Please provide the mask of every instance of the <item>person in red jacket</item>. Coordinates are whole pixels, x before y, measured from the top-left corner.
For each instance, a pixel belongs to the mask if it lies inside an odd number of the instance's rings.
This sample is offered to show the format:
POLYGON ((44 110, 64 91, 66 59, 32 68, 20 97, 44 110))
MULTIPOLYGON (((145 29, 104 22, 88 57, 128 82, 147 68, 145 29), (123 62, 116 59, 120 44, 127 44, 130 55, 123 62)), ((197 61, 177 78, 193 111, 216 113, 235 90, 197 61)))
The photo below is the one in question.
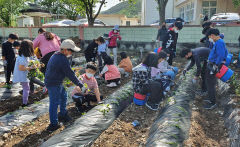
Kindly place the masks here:
POLYGON ((114 60, 114 64, 117 65, 117 39, 121 40, 122 39, 119 32, 120 32, 119 27, 119 25, 115 25, 113 29, 109 32, 109 43, 107 53, 109 57, 110 55, 110 51, 113 50, 114 60))

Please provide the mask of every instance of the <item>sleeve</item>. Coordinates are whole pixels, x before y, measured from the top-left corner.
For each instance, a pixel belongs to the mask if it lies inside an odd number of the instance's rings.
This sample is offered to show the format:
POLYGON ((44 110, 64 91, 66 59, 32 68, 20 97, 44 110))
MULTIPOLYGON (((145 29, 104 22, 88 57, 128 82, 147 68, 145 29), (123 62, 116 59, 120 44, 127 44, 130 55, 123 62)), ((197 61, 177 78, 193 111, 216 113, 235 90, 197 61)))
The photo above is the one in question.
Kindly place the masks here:
POLYGON ((60 67, 62 67, 62 70, 65 74, 73 83, 81 88, 83 87, 83 83, 79 80, 77 78, 75 75, 75 74, 72 70, 67 59, 63 59, 65 60, 62 60, 62 65, 64 65, 60 67))
POLYGON ((2 44, 2 56, 6 57, 7 52, 6 54, 6 48, 5 44, 2 44))
POLYGON ((156 40, 159 40, 160 38, 160 30, 158 30, 158 32, 156 40))
POLYGON ((201 73, 201 64, 199 56, 195 56, 195 61, 197 68, 196 76, 198 77, 201 73))
POLYGON ((112 31, 110 31, 109 34, 109 38, 113 37, 112 36, 112 31))
POLYGON ((16 62, 20 63, 18 64, 21 65, 27 66, 26 63, 25 59, 21 57, 18 57, 18 60, 16 62))
POLYGON ((58 42, 59 46, 61 45, 61 40, 59 36, 55 35, 55 37, 58 42))
POLYGON ((119 66, 121 68, 127 67, 126 66, 126 61, 124 59, 120 61, 119 66))
POLYGON ((163 49, 166 49, 167 47, 167 43, 170 37, 170 33, 168 31, 167 34, 164 36, 163 41, 163 49))
POLYGON ((159 71, 163 73, 167 72, 168 71, 169 71, 166 65, 165 67, 163 63, 160 63, 158 66, 159 71))
POLYGON ((108 71, 108 67, 105 65, 101 72, 101 74, 103 74, 107 72, 108 71))
POLYGON ((193 58, 195 57, 192 57, 191 62, 187 67, 186 69, 187 71, 191 69, 195 64, 195 60, 193 58))
POLYGON ((35 48, 39 47, 39 45, 40 41, 39 36, 33 40, 33 48, 35 48))

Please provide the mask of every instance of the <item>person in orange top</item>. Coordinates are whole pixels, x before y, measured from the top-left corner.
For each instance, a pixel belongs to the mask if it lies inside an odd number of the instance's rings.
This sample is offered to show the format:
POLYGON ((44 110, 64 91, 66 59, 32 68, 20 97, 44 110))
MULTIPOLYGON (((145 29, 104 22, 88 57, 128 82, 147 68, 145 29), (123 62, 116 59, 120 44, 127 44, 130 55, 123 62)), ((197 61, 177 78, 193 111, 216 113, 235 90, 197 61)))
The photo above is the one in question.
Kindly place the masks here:
POLYGON ((121 59, 119 66, 118 65, 120 73, 125 75, 125 78, 126 76, 127 78, 132 71, 132 67, 133 69, 132 63, 130 59, 127 55, 126 52, 122 52, 120 53, 121 59))

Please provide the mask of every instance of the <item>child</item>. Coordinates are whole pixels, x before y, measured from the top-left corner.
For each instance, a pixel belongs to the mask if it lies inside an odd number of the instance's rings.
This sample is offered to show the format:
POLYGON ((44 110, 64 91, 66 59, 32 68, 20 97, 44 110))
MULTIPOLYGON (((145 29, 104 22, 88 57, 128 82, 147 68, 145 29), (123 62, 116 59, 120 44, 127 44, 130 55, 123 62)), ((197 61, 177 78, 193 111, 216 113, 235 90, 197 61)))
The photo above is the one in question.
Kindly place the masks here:
POLYGON ((15 58, 15 53, 13 47, 13 45, 14 41, 18 39, 18 35, 14 34, 10 34, 7 41, 2 44, 2 57, 5 73, 6 80, 6 84, 5 87, 9 89, 11 89, 11 85, 9 84, 11 84, 10 79, 12 73, 13 73, 16 57, 15 58))
POLYGON ((13 45, 15 54, 19 55, 18 54, 18 52, 20 48, 21 42, 19 41, 14 41, 13 45))
POLYGON ((107 52, 108 56, 110 56, 110 51, 113 50, 114 58, 114 64, 117 65, 117 39, 121 40, 122 39, 119 32, 120 32, 119 27, 119 25, 115 25, 113 29, 109 32, 109 37, 110 39, 107 52))
POLYGON ((13 76, 13 82, 16 83, 20 82, 22 86, 23 90, 23 103, 22 107, 27 106, 28 102, 28 98, 30 89, 29 84, 29 80, 27 77, 29 69, 30 70, 34 68, 32 67, 28 67, 28 57, 34 56, 33 55, 33 45, 31 41, 29 40, 24 40, 21 44, 19 51, 19 54, 16 60, 13 76))
POLYGON ((161 51, 158 55, 159 59, 159 63, 157 68, 153 67, 152 68, 151 75, 152 77, 156 77, 158 79, 161 74, 171 77, 171 80, 174 80, 177 72, 178 72, 178 68, 176 67, 174 67, 170 66, 166 60, 167 59, 167 55, 166 53, 162 51, 162 53, 161 51))
POLYGON ((108 41, 105 41, 103 37, 99 37, 96 39, 96 43, 98 44, 98 62, 99 70, 101 71, 103 67, 102 61, 105 56, 107 56, 106 51, 108 45, 108 41))
POLYGON ((121 52, 120 54, 121 58, 120 65, 119 63, 119 68, 118 68, 121 74, 125 74, 125 77, 127 77, 130 75, 128 74, 132 72, 132 67, 133 69, 132 63, 130 59, 127 55, 126 52, 121 52))
POLYGON ((87 87, 88 89, 84 90, 84 92, 78 87, 79 86, 75 87, 72 93, 73 100, 76 102, 76 107, 77 107, 79 111, 81 111, 81 107, 83 103, 80 103, 82 102, 78 100, 79 96, 83 96, 83 100, 84 98, 88 103, 90 106, 90 101, 98 101, 96 102, 101 103, 102 96, 101 98, 99 90, 98 85, 98 84, 94 76, 97 70, 97 67, 95 63, 91 62, 88 62, 86 66, 86 73, 80 76, 81 80, 85 85, 86 83, 88 87, 87 87), (89 88, 90 91, 88 91, 89 88))
POLYGON ((112 57, 106 56, 104 59, 105 64, 106 64, 100 74, 101 78, 102 77, 104 73, 105 80, 106 80, 108 84, 105 86, 110 87, 116 87, 119 83, 120 85, 120 81, 121 75, 118 69, 114 64, 112 59, 110 58, 112 57))
POLYGON ((163 92, 163 88, 162 83, 151 79, 151 67, 157 67, 158 61, 159 63, 157 54, 151 52, 149 53, 148 53, 146 57, 141 64, 134 68, 133 69, 133 78, 132 76, 133 84, 133 88, 135 93, 138 93, 144 95, 150 93, 150 96, 148 100, 145 105, 150 109, 156 111, 159 109, 159 105, 160 101, 164 98, 163 92))
POLYGON ((84 52, 87 64, 89 62, 94 62, 95 63, 96 54, 97 54, 96 48, 98 47, 98 43, 97 45, 95 38, 87 47, 85 51, 84 52))

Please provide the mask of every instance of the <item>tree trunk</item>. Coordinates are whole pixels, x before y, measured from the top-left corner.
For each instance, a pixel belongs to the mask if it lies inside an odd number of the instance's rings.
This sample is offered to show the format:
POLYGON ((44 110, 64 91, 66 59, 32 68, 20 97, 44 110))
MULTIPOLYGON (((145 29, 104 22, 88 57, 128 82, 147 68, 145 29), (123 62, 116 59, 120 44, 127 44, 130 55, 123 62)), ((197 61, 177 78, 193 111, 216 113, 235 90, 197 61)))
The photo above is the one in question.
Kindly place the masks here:
POLYGON ((94 18, 91 18, 91 16, 88 20, 88 26, 94 26, 94 18))
POLYGON ((159 10, 159 15, 160 23, 159 21, 160 24, 158 25, 162 25, 163 22, 165 22, 165 10, 166 6, 161 6, 159 10))

